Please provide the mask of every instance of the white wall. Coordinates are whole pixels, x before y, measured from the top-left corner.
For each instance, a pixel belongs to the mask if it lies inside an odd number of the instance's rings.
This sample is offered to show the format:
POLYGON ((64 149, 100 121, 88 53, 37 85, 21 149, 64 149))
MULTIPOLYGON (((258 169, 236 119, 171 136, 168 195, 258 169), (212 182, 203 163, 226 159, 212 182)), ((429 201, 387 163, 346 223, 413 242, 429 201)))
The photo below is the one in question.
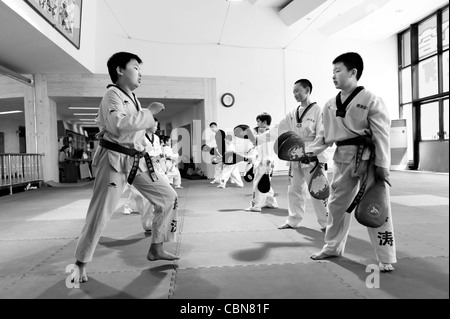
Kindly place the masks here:
MULTIPOLYGON (((312 100, 323 106, 327 101, 338 93, 332 81, 332 61, 339 55, 343 53, 352 51, 357 52, 361 55, 364 61, 364 70, 361 78, 359 84, 374 92, 376 94, 383 98, 387 106, 391 119, 399 119, 397 59, 397 37, 394 35, 384 40, 365 47, 358 46, 356 41, 341 42, 343 43, 331 42, 334 44, 327 47, 323 45, 314 53, 314 46, 308 46, 308 50, 301 52, 286 50, 286 75, 285 79, 286 83, 285 91, 286 97, 286 110, 291 110, 298 105, 294 98, 292 93, 293 83, 300 78, 308 78, 313 84, 312 100)), ((276 169, 281 170, 283 166, 277 165, 276 169)))
POLYGON ((89 0, 83 1, 82 9, 81 26, 80 48, 79 50, 74 46, 63 36, 44 19, 31 8, 25 1, 11 0, 1 0, 19 14, 38 30, 44 34, 58 46, 91 71, 95 69, 95 47, 96 41, 95 37, 96 33, 91 31, 96 29, 97 21, 97 1, 89 0))
POLYGON ((343 44, 340 46, 334 46, 332 50, 326 52, 304 53, 286 50, 286 99, 287 109, 290 110, 297 105, 292 93, 293 83, 300 78, 308 78, 313 84, 312 100, 317 102, 318 104, 323 105, 331 98, 336 95, 339 91, 335 89, 332 79, 332 61, 339 55, 343 53, 352 51, 357 52, 361 55, 364 61, 364 70, 361 78, 359 84, 372 91, 384 99, 392 119, 398 119, 398 85, 397 62, 397 39, 395 35, 383 41, 376 43, 364 48, 348 44, 343 44))
MULTIPOLYGON (((397 66, 397 57, 396 36, 391 37, 379 43, 363 48, 357 46, 358 41, 342 41, 330 40, 331 45, 327 47, 326 40, 316 47, 312 45, 305 46, 305 52, 276 49, 250 49, 230 47, 221 45, 184 45, 160 44, 128 39, 121 28, 110 14, 103 14, 108 11, 101 1, 98 5, 97 20, 96 64, 95 73, 107 73, 106 61, 113 53, 125 50, 138 54, 144 61, 142 70, 144 75, 200 77, 215 78, 217 87, 217 122, 220 128, 228 132, 236 125, 243 123, 253 126, 257 115, 262 112, 267 112, 272 115, 273 123, 278 123, 286 113, 297 105, 292 94, 293 83, 300 78, 307 78, 312 81, 314 88, 312 98, 322 105, 337 92, 331 80, 332 70, 332 61, 338 54, 349 51, 357 51, 363 56, 365 63, 365 70, 360 83, 384 98, 393 119, 398 117, 397 66), (220 100, 224 92, 231 92, 235 97, 235 103, 231 108, 222 107, 220 100)), ((177 123, 184 125, 184 117, 189 118, 187 114, 172 122, 173 128, 177 128, 177 123)), ((276 166, 277 170, 286 170, 285 163, 280 161, 276 166)))

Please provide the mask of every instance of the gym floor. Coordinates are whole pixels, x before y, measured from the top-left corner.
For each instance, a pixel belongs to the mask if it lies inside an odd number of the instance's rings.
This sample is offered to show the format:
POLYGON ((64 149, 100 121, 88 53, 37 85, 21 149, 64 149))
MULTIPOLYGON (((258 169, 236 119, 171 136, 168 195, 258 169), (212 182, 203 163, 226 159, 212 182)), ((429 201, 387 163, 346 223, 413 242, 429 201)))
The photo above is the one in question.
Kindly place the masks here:
POLYGON ((37 189, 0 197, 0 298, 39 299, 84 299, 107 298, 172 299, 423 299, 449 299, 449 174, 408 171, 391 171, 391 199, 398 260, 393 273, 381 273, 378 279, 367 265, 377 265, 366 228, 353 219, 344 256, 320 261, 311 260, 309 256, 324 246, 323 237, 309 199, 303 226, 298 229, 278 230, 277 225, 282 224, 287 214, 287 176, 273 176, 273 185, 280 207, 276 209, 265 209, 260 213, 243 211, 249 204, 251 197, 251 184, 247 183, 241 189, 229 184, 226 189, 219 189, 207 180, 182 180, 183 189, 179 189, 179 217, 177 242, 164 245, 168 251, 181 257, 175 262, 157 261, 152 263, 145 258, 150 242, 143 232, 138 214, 124 215, 119 206, 101 237, 92 262, 88 264, 89 281, 76 288, 70 285, 70 266, 74 261, 73 255, 91 196, 93 182, 82 182, 70 184, 55 184, 37 189))

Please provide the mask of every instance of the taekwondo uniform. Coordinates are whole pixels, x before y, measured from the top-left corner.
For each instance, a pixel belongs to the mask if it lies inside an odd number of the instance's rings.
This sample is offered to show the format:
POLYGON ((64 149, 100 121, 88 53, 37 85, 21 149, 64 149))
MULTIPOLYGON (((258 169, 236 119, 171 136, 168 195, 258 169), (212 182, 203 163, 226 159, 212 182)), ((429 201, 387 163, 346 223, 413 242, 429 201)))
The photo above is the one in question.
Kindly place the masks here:
MULTIPOLYGON (((382 99, 362 87, 358 87, 347 99, 342 105, 340 94, 326 103, 323 112, 323 119, 325 130, 325 142, 329 144, 336 143, 337 147, 333 156, 334 164, 334 169, 328 205, 329 215, 327 229, 325 235, 325 244, 321 252, 331 256, 338 256, 344 253, 352 215, 345 212, 354 198, 363 179, 370 170, 367 186, 372 185, 375 166, 389 169, 390 163, 390 152, 389 139, 390 121, 387 109, 382 99), (357 155, 358 146, 345 143, 345 141, 360 136, 372 136, 374 154, 370 154, 370 149, 365 147, 356 171, 357 155), (374 156, 374 162, 370 160, 370 155, 374 156)), ((378 228, 368 228, 369 235, 378 260, 384 263, 396 263, 396 253, 390 202, 389 187, 387 187, 388 216, 386 222, 378 228)))
POLYGON ((248 155, 249 161, 249 165, 253 165, 254 178, 253 181, 253 192, 252 199, 250 203, 250 207, 245 210, 252 210, 261 211, 261 208, 265 207, 278 208, 278 204, 276 199, 274 196, 274 192, 271 185, 269 192, 265 193, 261 193, 258 189, 258 184, 264 174, 268 174, 270 181, 275 163, 275 154, 273 148, 273 142, 268 142, 254 147, 250 150, 248 155))
MULTIPOLYGON (((130 192, 128 199, 124 206, 123 213, 128 215, 131 211, 135 211, 131 208, 134 206, 136 211, 140 213, 141 217, 141 222, 144 230, 147 234, 151 234, 152 224, 154 216, 153 212, 154 208, 146 198, 132 185, 127 184, 125 191, 128 189, 130 192)), ((154 169, 161 174, 157 176, 162 176, 166 177, 163 168, 163 159, 161 158, 162 150, 159 137, 155 134, 150 132, 145 134, 145 151, 150 155, 154 169)))
POLYGON ((162 149, 163 155, 164 153, 165 160, 165 162, 163 158, 161 161, 164 161, 165 173, 170 182, 174 185, 175 188, 181 188, 181 175, 179 170, 177 166, 177 162, 179 157, 179 155, 174 153, 171 147, 167 145, 165 145, 162 149))
MULTIPOLYGON (((237 164, 228 165, 224 164, 223 163, 222 175, 221 173, 220 180, 220 184, 216 187, 221 188, 225 188, 226 184, 229 179, 233 182, 239 187, 244 187, 244 186, 240 172, 237 164)), ((235 152, 235 145, 231 142, 226 141, 225 150, 227 152, 235 152)), ((220 162, 219 164, 215 164, 217 165, 221 164, 220 162)))
MULTIPOLYGON (((311 103, 312 105, 303 116, 306 107, 301 106, 289 112, 280 122, 277 128, 272 129, 256 137, 256 144, 266 143, 271 140, 275 139, 282 134, 286 132, 291 131, 299 135, 301 139, 305 142, 305 152, 313 152, 318 158, 320 163, 326 163, 328 159, 323 151, 327 148, 323 140, 323 134, 322 111, 321 107, 315 103, 311 103)), ((289 167, 288 202, 288 216, 285 223, 294 228, 298 228, 305 215, 306 199, 309 194, 308 188, 312 175, 310 172, 314 167, 314 163, 308 164, 292 161, 288 163, 289 167)), ((322 228, 326 228, 327 218, 327 200, 321 200, 311 197, 311 201, 313 205, 317 218, 319 224, 322 228)))
POLYGON ((178 201, 176 193, 161 173, 157 170, 152 171, 153 167, 137 155, 132 156, 125 154, 126 150, 136 152, 143 152, 146 146, 145 137, 145 130, 155 124, 151 111, 142 107, 133 92, 132 97, 115 85, 110 85, 107 90, 101 102, 98 115, 96 119, 103 136, 93 158, 92 165, 97 166, 97 175, 94 183, 93 194, 87 213, 85 222, 75 252, 75 258, 79 261, 85 263, 91 261, 97 244, 103 231, 116 208, 127 182, 127 175, 130 180, 135 172, 133 186, 155 207, 152 225, 153 232, 152 243, 158 243, 174 241, 175 237, 177 221, 178 201), (134 163, 139 159, 138 168, 134 163), (112 150, 113 146, 117 150, 112 150))

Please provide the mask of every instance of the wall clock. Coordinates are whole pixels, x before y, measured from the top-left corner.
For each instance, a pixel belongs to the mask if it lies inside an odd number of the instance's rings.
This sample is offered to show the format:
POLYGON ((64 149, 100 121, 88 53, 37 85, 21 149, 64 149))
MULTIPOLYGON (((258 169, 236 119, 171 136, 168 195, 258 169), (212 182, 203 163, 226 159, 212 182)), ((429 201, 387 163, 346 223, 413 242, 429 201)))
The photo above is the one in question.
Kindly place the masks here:
POLYGON ((225 93, 224 95, 223 93, 221 100, 222 104, 226 107, 230 107, 234 104, 235 100, 234 96, 230 93, 225 93))

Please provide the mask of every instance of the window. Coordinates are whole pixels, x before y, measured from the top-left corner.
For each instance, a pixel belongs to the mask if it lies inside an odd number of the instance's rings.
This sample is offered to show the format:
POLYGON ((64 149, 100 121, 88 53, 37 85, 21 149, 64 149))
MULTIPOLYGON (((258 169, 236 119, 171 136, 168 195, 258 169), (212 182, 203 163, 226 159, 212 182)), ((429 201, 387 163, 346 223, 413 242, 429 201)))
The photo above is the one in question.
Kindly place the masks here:
POLYGON ((434 95, 438 93, 438 71, 437 56, 435 56, 419 62, 418 72, 419 76, 418 82, 419 86, 419 98, 421 98, 434 95))
POLYGON ((431 103, 421 105, 421 116, 420 120, 421 128, 421 140, 435 140, 439 139, 439 102, 433 102, 431 103))
POLYGON ((449 139, 449 61, 449 7, 447 5, 418 21, 402 32, 398 34, 398 65, 400 114, 402 118, 406 119, 408 144, 408 160, 412 161, 412 167, 418 167, 419 159, 419 151, 417 147, 421 141, 440 141, 449 139))
POLYGON ((430 55, 437 53, 437 18, 438 17, 434 16, 419 24, 418 31, 418 45, 419 59, 423 58, 430 55))
POLYGON ((411 67, 407 67, 409 68, 406 68, 401 71, 402 81, 402 103, 408 103, 412 101, 411 78, 411 67))
POLYGON ((442 59, 442 63, 443 81, 443 92, 448 92, 449 90, 449 52, 447 49, 447 51, 443 53, 442 59))
POLYGON ((442 46, 444 50, 449 48, 449 10, 448 8, 444 10, 442 16, 442 46))
POLYGON ((402 116, 410 126, 408 130, 415 141, 448 139, 448 122, 449 68, 449 8, 446 6, 411 26, 398 35, 400 95, 400 108, 402 116))
POLYGON ((443 129, 444 139, 449 139, 449 99, 447 99, 443 101, 443 121, 444 119, 443 125, 443 129))
POLYGON ((411 33, 412 32, 408 31, 404 33, 401 40, 402 42, 401 53, 402 51, 402 66, 407 66, 411 64, 411 39, 410 37, 411 33))

